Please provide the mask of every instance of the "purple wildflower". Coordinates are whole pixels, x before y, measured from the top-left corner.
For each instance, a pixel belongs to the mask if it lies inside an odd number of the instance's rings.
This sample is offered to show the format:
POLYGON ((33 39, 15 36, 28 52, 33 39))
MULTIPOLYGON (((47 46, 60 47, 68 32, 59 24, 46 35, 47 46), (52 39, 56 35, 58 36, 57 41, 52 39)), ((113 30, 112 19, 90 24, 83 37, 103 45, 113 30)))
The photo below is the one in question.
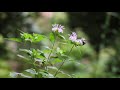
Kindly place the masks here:
POLYGON ((69 38, 69 40, 72 40, 70 41, 75 42, 77 38, 77 34, 74 32, 73 31, 69 38))
POLYGON ((77 39, 76 42, 77 43, 81 45, 83 45, 83 43, 81 39, 77 39))
POLYGON ((82 45, 86 44, 86 42, 85 38, 80 38, 82 39, 77 39, 76 42, 78 45, 82 45))
POLYGON ((84 38, 78 39, 77 38, 77 34, 74 32, 73 31, 69 38, 69 40, 70 40, 76 45, 82 45, 86 44, 86 40, 84 38))
POLYGON ((53 24, 55 25, 51 25, 53 26, 52 31, 54 32, 58 31, 59 33, 63 33, 63 29, 65 29, 64 26, 62 26, 58 24, 53 24))
POLYGON ((86 44, 86 39, 85 38, 81 38, 82 44, 82 45, 86 44))

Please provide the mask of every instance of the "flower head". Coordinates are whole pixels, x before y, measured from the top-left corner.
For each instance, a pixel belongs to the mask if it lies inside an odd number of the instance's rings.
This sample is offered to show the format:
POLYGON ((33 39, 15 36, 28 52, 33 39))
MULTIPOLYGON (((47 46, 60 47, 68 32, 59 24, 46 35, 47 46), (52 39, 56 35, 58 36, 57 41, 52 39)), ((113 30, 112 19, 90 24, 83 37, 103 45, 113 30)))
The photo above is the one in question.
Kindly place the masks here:
POLYGON ((77 39, 76 42, 79 46, 79 44, 82 45, 82 40, 81 39, 77 39))
POLYGON ((73 31, 69 38, 70 41, 72 41, 72 43, 78 46, 86 44, 86 40, 84 38, 78 39, 77 38, 77 34, 74 32, 73 31))
POLYGON ((75 42, 77 38, 77 34, 74 32, 73 31, 69 38, 69 40, 72 40, 70 41, 75 42))
POLYGON ((86 42, 85 38, 80 38, 82 39, 77 39, 76 42, 77 45, 82 45, 86 44, 86 42))
POLYGON ((81 38, 82 44, 81 45, 87 44, 86 43, 86 39, 85 38, 81 38))
POLYGON ((58 31, 56 32, 63 33, 63 29, 65 29, 64 26, 62 26, 58 24, 53 24, 55 25, 51 25, 53 26, 52 31, 54 32, 58 31))

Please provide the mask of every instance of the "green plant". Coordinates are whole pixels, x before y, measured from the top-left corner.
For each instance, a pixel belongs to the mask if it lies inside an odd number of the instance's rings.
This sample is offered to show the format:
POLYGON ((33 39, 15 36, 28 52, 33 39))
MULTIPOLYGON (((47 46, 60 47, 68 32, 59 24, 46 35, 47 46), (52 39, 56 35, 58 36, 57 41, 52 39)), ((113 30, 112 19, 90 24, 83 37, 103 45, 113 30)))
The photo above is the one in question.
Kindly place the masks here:
POLYGON ((10 75, 11 77, 22 78, 22 77, 25 78, 59 78, 62 76, 65 77, 75 77, 73 76, 68 74, 62 71, 61 72, 61 68, 64 64, 66 62, 70 61, 70 56, 69 56, 72 51, 74 47, 83 46, 86 42, 84 38, 78 39, 77 40, 77 35, 74 31, 70 36, 69 34, 69 39, 67 39, 62 35, 64 27, 58 24, 54 24, 52 30, 52 31, 49 35, 49 37, 46 37, 48 36, 32 33, 34 34, 30 34, 23 32, 20 33, 21 38, 9 38, 9 40, 16 41, 16 42, 25 43, 29 42, 30 44, 35 43, 39 43, 39 42, 44 40, 47 39, 51 42, 52 46, 52 47, 45 46, 45 48, 43 50, 31 48, 31 47, 28 49, 19 49, 20 52, 24 52, 22 53, 25 55, 18 54, 19 57, 23 58, 24 61, 30 65, 31 65, 31 68, 25 70, 25 72, 21 73, 15 72, 11 72, 10 75), (62 42, 63 45, 72 44, 72 47, 71 47, 69 52, 67 54, 67 51, 63 50, 59 47, 55 47, 57 42, 60 40, 61 43, 62 42), (27 56, 25 56, 26 53, 27 56), (61 74, 61 76, 60 75, 58 74, 61 74))

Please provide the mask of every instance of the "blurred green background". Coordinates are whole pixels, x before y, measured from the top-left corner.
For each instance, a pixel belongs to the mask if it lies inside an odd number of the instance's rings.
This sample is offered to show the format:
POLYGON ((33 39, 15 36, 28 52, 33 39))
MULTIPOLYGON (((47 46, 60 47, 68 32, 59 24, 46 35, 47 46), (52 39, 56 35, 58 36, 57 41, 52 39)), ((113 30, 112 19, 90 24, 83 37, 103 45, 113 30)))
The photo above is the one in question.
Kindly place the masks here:
MULTIPOLYGON (((5 38, 15 37, 19 37, 19 30, 24 31, 30 33, 38 33, 47 35, 51 32, 52 24, 61 24, 67 28, 63 31, 69 35, 72 31, 77 32, 78 36, 79 37, 83 37, 87 39, 87 44, 81 47, 80 47, 73 49, 72 54, 71 52, 71 57, 79 63, 71 62, 66 62, 62 69, 68 73, 71 74, 75 75, 76 78, 116 78, 120 77, 120 47, 119 49, 120 43, 120 12, 0 12, 0 78, 10 78, 9 74, 11 71, 15 71, 19 72, 25 70, 23 69, 29 67, 26 63, 22 62, 21 58, 17 57, 18 51, 18 47, 27 47, 27 45, 18 44, 18 43, 11 41, 6 40, 5 38)), ((67 46, 61 48, 65 49, 69 49, 71 47, 67 46)), ((40 45, 36 45, 33 47, 37 47, 42 48, 40 45)), ((50 44, 46 42, 43 42, 39 44, 46 44, 50 44)))

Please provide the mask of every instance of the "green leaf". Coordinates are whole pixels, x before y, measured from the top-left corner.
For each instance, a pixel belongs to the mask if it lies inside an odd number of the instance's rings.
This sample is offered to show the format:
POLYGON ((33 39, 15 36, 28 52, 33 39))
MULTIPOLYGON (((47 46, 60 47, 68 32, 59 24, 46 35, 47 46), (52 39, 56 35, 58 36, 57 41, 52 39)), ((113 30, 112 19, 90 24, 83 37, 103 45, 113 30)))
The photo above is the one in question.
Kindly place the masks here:
POLYGON ((66 40, 66 43, 68 44, 72 44, 74 43, 70 40, 66 40))
POLYGON ((53 65, 54 64, 59 63, 63 61, 58 58, 56 59, 55 59, 51 61, 53 65))
POLYGON ((30 76, 24 75, 23 73, 19 73, 20 76, 24 78, 33 78, 30 76))
POLYGON ((66 40, 64 36, 59 34, 58 37, 62 39, 66 40))
POLYGON ((58 72, 58 68, 57 68, 53 66, 47 66, 48 73, 49 71, 50 73, 55 74, 55 72, 58 72))
POLYGON ((45 50, 44 48, 43 53, 47 53, 51 52, 52 49, 46 46, 45 45, 45 50))
POLYGON ((50 58, 58 58, 58 56, 50 56, 50 58))
POLYGON ((33 38, 32 42, 37 43, 35 42, 40 42, 42 40, 46 38, 46 36, 38 34, 34 34, 33 32, 33 38))
POLYGON ((25 56, 18 54, 17 56, 21 58, 29 60, 25 57, 25 56))
POLYGON ((43 63, 41 62, 44 61, 40 59, 36 59, 35 57, 35 62, 43 63))
POLYGON ((41 74, 43 78, 54 78, 54 76, 50 73, 45 71, 42 71, 38 73, 41 74))
POLYGON ((47 76, 47 78, 54 78, 54 74, 53 76, 50 72, 47 76))
POLYGON ((22 39, 18 38, 6 38, 9 40, 18 42, 22 42, 22 39))
POLYGON ((33 65, 33 61, 32 63, 31 59, 24 57, 26 56, 20 55, 18 54, 17 56, 24 59, 21 59, 25 62, 30 64, 33 65))
POLYGON ((20 77, 29 78, 33 78, 30 76, 24 75, 23 73, 11 72, 10 71, 10 76, 14 78, 20 77))
POLYGON ((32 51, 27 49, 18 49, 21 51, 31 55, 32 53, 32 51))
POLYGON ((47 66, 48 69, 59 70, 55 67, 51 66, 47 66))
POLYGON ((37 74, 35 70, 36 69, 26 69, 28 70, 24 70, 27 72, 33 74, 37 74))
POLYGON ((10 77, 15 78, 17 78, 18 73, 14 72, 10 72, 10 77))
POLYGON ((32 42, 33 36, 30 34, 26 33, 22 32, 24 33, 20 33, 21 37, 21 39, 25 41, 29 41, 32 42))
POLYGON ((69 56, 67 55, 62 54, 61 56, 65 58, 69 58, 69 56))
POLYGON ((59 71, 59 75, 63 75, 65 78, 65 76, 71 78, 69 77, 73 77, 72 76, 62 71, 59 71))
POLYGON ((78 65, 81 65, 81 63, 75 60, 69 60, 69 59, 66 61, 72 62, 78 65))
POLYGON ((49 38, 52 43, 55 41, 55 37, 54 33, 50 33, 50 34, 49 38))
POLYGON ((44 39, 47 38, 46 36, 38 34, 33 33, 33 34, 26 33, 22 32, 21 34, 20 32, 21 38, 21 39, 25 41, 29 41, 35 43, 39 42, 44 39))
POLYGON ((38 49, 37 51, 39 52, 41 56, 45 57, 45 55, 43 51, 41 51, 38 49))
POLYGON ((46 46, 43 47, 47 48, 45 49, 52 50, 50 47, 46 46))
POLYGON ((59 43, 64 45, 69 44, 64 42, 59 42, 59 43))
POLYGON ((63 50, 61 50, 58 46, 57 48, 57 53, 63 54, 63 50))

